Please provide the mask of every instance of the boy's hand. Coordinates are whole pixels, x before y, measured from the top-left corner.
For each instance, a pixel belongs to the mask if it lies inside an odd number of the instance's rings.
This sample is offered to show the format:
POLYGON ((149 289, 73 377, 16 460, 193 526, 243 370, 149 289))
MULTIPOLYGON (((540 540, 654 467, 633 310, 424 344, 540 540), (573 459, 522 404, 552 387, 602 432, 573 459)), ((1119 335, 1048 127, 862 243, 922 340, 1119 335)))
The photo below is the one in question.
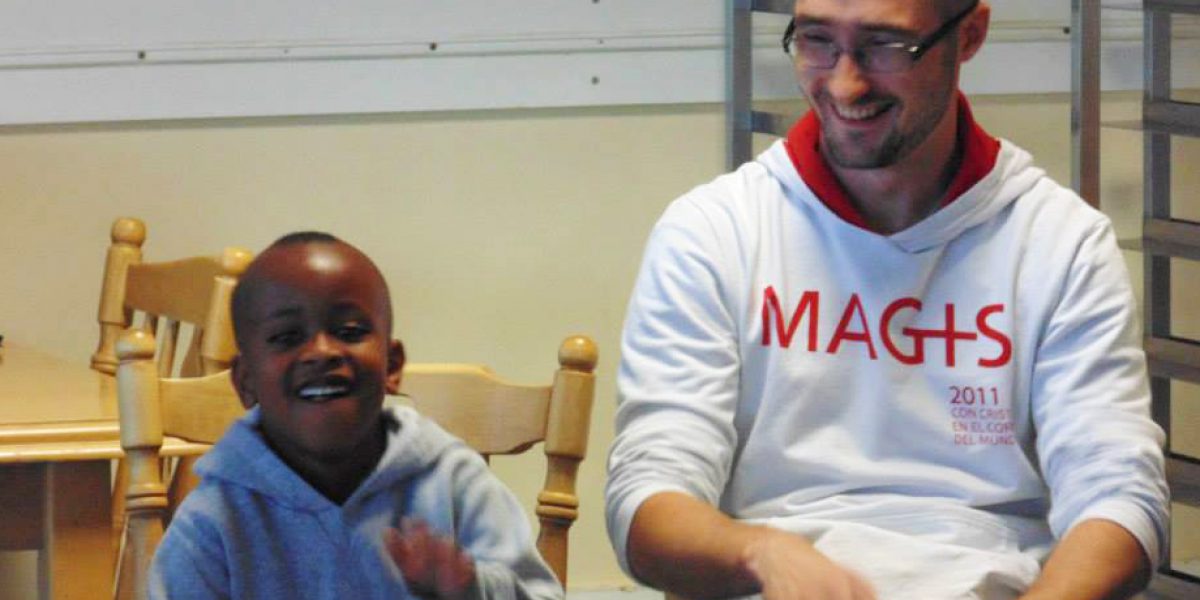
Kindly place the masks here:
POLYGON ((392 559, 405 577, 406 582, 412 592, 420 596, 445 600, 464 600, 473 597, 475 578, 475 570, 473 560, 458 548, 454 541, 434 533, 427 524, 421 521, 402 519, 400 530, 389 528, 383 532, 384 545, 392 559))

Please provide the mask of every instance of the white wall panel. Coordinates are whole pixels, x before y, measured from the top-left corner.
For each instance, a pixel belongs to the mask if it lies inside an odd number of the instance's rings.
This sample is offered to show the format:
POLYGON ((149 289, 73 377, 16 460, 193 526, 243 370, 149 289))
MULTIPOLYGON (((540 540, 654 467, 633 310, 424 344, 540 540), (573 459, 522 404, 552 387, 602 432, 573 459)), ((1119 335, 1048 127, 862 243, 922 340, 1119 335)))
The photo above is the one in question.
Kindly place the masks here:
MULTIPOLYGON (((722 101, 723 0, 344 0, 338 3, 313 0, 105 0, 6 0, 0 3, 0 118, 0 124, 17 124, 251 116, 365 113, 533 107, 711 102, 722 101)), ((1068 3, 1064 0, 998 0, 995 4, 992 41, 964 74, 964 88, 973 93, 1061 92, 1069 89, 1068 3)), ((1140 13, 1106 10, 1105 89, 1140 88, 1140 13)), ((776 44, 786 18, 765 14, 756 18, 756 98, 783 98, 795 95, 790 66, 776 44)), ((1185 33, 1178 60, 1196 62, 1176 71, 1200 81, 1200 54, 1196 36, 1185 33)))

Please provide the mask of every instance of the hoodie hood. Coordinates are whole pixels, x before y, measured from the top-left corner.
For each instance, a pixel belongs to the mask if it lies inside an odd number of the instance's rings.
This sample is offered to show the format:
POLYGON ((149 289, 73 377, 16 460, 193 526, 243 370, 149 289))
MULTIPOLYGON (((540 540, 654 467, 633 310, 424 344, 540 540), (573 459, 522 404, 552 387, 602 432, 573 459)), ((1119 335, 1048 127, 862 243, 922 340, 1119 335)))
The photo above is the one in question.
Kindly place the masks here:
MULTIPOLYGON (((967 230, 990 219, 1031 189, 1045 177, 1045 172, 1033 165, 1032 157, 1025 151, 1008 141, 1001 139, 1000 150, 993 168, 980 180, 951 202, 916 224, 902 231, 883 237, 905 252, 918 253, 946 244, 967 230)), ((808 204, 811 210, 829 213, 835 219, 841 220, 800 177, 782 140, 778 141, 757 157, 757 162, 764 166, 773 178, 779 182, 790 201, 808 204)), ((842 220, 846 227, 859 228, 842 220)))
MULTIPOLYGON (((195 470, 200 477, 214 479, 264 495, 281 504, 298 510, 317 511, 340 507, 321 494, 284 463, 267 444, 261 430, 261 415, 257 405, 235 422, 213 448, 196 463, 195 470)), ((387 432, 385 449, 375 468, 342 506, 349 507, 428 470, 447 446, 461 443, 427 420, 421 419, 413 409, 403 406, 385 406, 382 415, 387 432)))

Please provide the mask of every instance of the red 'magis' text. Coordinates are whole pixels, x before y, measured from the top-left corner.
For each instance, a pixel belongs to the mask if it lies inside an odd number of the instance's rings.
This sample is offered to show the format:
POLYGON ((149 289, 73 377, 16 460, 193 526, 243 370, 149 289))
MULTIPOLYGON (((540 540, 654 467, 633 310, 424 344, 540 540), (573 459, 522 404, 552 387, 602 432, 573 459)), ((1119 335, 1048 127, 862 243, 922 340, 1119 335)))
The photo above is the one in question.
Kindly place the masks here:
MULTIPOLYGON (((902 327, 893 332, 893 322, 899 318, 906 322, 916 321, 915 315, 905 313, 920 313, 926 309, 920 300, 910 297, 900 298, 889 303, 877 318, 867 314, 858 295, 853 293, 842 309, 838 325, 822 348, 826 353, 837 354, 846 344, 862 344, 872 360, 878 360, 880 351, 877 344, 892 357, 903 364, 915 365, 924 364, 927 343, 943 343, 946 367, 956 367, 956 352, 958 343, 990 344, 993 353, 978 359, 979 366, 992 368, 1004 366, 1011 361, 1012 343, 1008 335, 989 324, 988 319, 1005 311, 1003 303, 983 306, 973 316, 973 327, 960 328, 955 304, 949 302, 941 307, 942 323, 940 327, 902 327)), ((762 317, 762 346, 770 346, 776 341, 781 348, 790 348, 801 325, 806 324, 804 341, 809 352, 818 352, 822 339, 819 329, 820 291, 804 291, 790 315, 785 315, 779 298, 773 287, 768 285, 763 292, 762 317)))

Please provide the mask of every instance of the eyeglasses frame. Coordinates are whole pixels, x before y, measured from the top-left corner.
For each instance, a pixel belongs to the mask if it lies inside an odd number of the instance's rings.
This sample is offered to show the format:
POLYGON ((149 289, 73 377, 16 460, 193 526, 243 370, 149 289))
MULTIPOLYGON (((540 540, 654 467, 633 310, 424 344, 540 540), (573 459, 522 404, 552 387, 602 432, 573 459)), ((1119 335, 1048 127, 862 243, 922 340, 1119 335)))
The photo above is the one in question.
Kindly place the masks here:
MULTIPOLYGON (((979 0, 975 0, 967 8, 948 20, 936 30, 921 40, 911 44, 900 42, 873 45, 879 47, 898 47, 908 52, 910 59, 909 67, 895 72, 902 72, 912 67, 932 48, 940 42, 968 16, 973 13, 979 4, 979 0)), ((792 57, 790 47, 796 32, 796 23, 794 18, 789 22, 781 41, 785 53, 792 57)), ((832 69, 846 50, 834 44, 835 52, 834 65, 827 67, 811 67, 819 69, 832 69)), ((860 46, 852 49, 851 54, 858 65, 862 66, 861 53, 864 47, 860 46)))

